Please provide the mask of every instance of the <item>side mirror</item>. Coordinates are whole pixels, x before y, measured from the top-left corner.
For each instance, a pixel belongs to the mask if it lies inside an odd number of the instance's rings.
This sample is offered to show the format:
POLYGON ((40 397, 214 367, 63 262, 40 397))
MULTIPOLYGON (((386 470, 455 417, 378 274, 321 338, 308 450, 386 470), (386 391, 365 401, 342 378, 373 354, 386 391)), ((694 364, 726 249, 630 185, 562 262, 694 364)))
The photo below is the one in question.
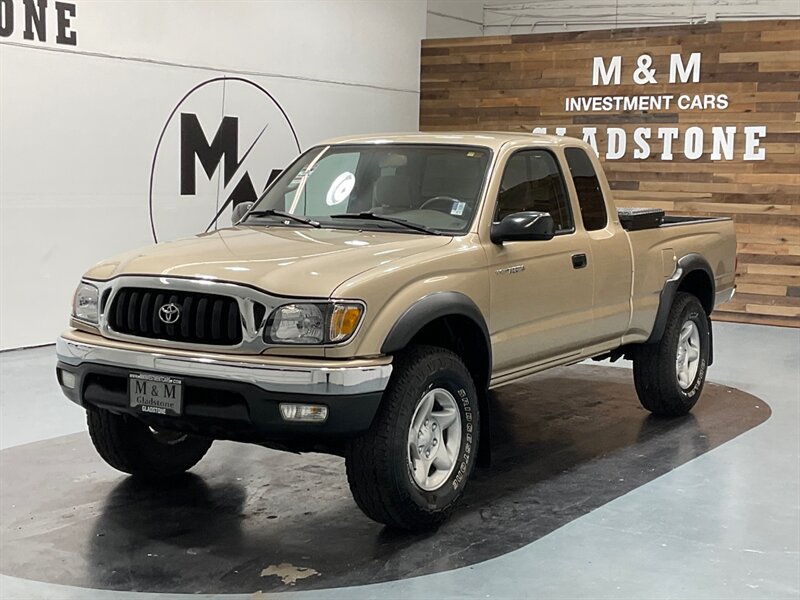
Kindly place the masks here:
POLYGON ((244 216, 252 207, 254 203, 252 202, 242 202, 233 206, 231 217, 231 221, 233 225, 237 225, 241 221, 244 216))
POLYGON ((525 211, 508 215, 499 222, 492 223, 490 237, 492 242, 498 244, 509 241, 548 240, 554 238, 554 223, 550 214, 545 212, 525 211))

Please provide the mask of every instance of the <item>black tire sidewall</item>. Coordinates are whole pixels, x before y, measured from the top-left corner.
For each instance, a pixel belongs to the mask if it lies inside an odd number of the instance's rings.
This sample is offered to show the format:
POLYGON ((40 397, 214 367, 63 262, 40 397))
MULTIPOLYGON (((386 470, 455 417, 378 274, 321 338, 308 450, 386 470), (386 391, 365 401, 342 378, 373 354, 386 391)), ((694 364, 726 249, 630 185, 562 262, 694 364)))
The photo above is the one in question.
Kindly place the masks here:
POLYGON ((150 431, 148 425, 129 415, 115 414, 103 409, 87 409, 87 419, 90 436, 94 446, 102 458, 112 467, 138 477, 156 479, 174 476, 187 470, 196 464, 205 454, 212 444, 212 440, 189 435, 179 442, 173 443, 165 443, 158 440, 150 431))
POLYGON ((404 488, 418 506, 426 510, 435 511, 446 509, 460 496, 476 462, 479 425, 478 399, 472 380, 457 370, 447 368, 427 376, 425 385, 420 388, 412 401, 408 402, 398 423, 403 439, 402 465, 398 465, 398 470, 402 472, 404 488), (436 490, 426 491, 420 488, 414 480, 407 457, 408 445, 407 437, 411 424, 411 419, 420 401, 431 389, 443 388, 453 395, 457 403, 461 419, 461 441, 457 465, 443 485, 436 490))
POLYGON ((187 434, 182 440, 170 443, 160 441, 150 430, 148 425, 129 417, 130 436, 140 454, 143 466, 152 468, 154 473, 163 470, 168 473, 185 471, 191 465, 197 462, 198 456, 202 457, 211 445, 211 441, 187 434))
POLYGON ((459 497, 477 457, 476 429, 478 414, 477 398, 470 392, 471 382, 464 382, 457 372, 445 371, 435 374, 419 396, 409 412, 405 430, 407 433, 411 425, 411 418, 423 396, 433 389, 440 388, 447 390, 455 398, 461 418, 461 439, 456 466, 441 488, 428 492, 418 486, 411 472, 411 468, 405 455, 406 476, 410 494, 420 506, 436 509, 446 507, 459 497))
POLYGON ((677 316, 677 324, 669 341, 671 351, 672 379, 676 394, 687 404, 694 405, 702 392, 706 378, 710 345, 710 330, 707 316, 702 306, 698 300, 691 298, 677 316), (681 330, 685 323, 690 320, 694 322, 699 331, 700 343, 700 363, 694 379, 689 389, 683 389, 678 382, 675 364, 677 356, 678 342, 681 330))

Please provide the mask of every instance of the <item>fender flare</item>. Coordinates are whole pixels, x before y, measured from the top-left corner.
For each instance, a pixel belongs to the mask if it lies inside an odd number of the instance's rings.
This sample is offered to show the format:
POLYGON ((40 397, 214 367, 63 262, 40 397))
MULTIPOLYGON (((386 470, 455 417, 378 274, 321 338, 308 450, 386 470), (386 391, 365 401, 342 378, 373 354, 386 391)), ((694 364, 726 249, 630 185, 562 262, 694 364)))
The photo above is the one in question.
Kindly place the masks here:
POLYGON ((488 328, 482 313, 475 303, 467 296, 459 292, 436 292, 423 297, 410 306, 396 321, 389 332, 381 347, 381 353, 390 354, 405 348, 411 340, 421 329, 435 320, 442 317, 456 315, 467 317, 477 325, 482 333, 488 354, 487 377, 486 382, 490 381, 491 369, 491 342, 488 328))
MULTIPOLYGON (((711 286, 711 296, 713 300, 715 293, 715 281, 712 269, 704 257, 696 253, 690 253, 680 258, 677 262, 674 274, 668 279, 663 288, 660 295, 659 305, 651 334, 645 343, 649 344, 660 342, 667 325, 668 316, 676 294, 683 280, 692 272, 701 271, 705 273, 711 286)), ((713 342, 712 340, 710 350, 709 365, 713 360, 713 342)), ((709 332, 711 332, 709 310, 709 332)))
POLYGON ((492 372, 492 349, 489 331, 482 313, 475 303, 463 293, 451 292, 435 292, 420 299, 410 306, 398 319, 392 327, 381 347, 381 353, 390 354, 404 349, 418 332, 438 318, 455 315, 466 317, 478 326, 483 336, 487 357, 487 363, 484 374, 485 380, 485 389, 478 389, 478 400, 481 417, 481 426, 478 447, 477 465, 483 467, 491 466, 491 414, 488 388, 492 372))

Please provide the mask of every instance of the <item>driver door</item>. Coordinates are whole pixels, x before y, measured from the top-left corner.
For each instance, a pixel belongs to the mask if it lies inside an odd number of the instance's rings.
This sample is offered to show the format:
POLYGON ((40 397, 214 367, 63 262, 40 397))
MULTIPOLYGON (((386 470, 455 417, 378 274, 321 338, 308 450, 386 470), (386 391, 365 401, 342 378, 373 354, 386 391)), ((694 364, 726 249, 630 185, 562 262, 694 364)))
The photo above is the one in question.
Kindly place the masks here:
POLYGON ((576 232, 572 208, 558 160, 552 152, 540 149, 517 151, 506 161, 493 220, 498 221, 510 214, 528 210, 548 212, 553 217, 556 233, 552 240, 516 241, 487 245, 491 291, 491 330, 496 370, 507 373, 580 353, 592 325, 593 273, 588 239, 584 232, 576 232))

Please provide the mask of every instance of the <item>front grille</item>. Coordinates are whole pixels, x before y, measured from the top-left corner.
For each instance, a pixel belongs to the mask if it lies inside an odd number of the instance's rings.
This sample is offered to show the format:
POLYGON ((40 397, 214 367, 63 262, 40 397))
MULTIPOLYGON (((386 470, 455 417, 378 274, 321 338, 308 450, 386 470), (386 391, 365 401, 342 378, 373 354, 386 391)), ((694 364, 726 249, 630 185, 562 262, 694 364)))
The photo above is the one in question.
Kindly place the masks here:
POLYGON ((108 323, 110 328, 117 333, 147 338, 211 345, 233 346, 242 342, 242 330, 239 306, 234 298, 219 295, 191 292, 141 288, 119 288, 108 311, 108 323), (176 321, 171 324, 163 322, 159 312, 162 306, 172 303, 181 310, 176 321))

